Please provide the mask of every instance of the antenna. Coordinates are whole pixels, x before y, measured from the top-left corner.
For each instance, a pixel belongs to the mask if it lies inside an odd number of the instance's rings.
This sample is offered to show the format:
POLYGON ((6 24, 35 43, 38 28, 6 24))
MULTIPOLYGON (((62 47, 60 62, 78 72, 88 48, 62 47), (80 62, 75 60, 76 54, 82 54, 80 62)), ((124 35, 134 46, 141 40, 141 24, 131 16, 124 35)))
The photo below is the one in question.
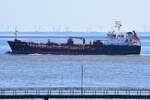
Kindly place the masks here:
POLYGON ((16 29, 15 36, 15 40, 17 40, 18 36, 17 34, 18 32, 16 29))

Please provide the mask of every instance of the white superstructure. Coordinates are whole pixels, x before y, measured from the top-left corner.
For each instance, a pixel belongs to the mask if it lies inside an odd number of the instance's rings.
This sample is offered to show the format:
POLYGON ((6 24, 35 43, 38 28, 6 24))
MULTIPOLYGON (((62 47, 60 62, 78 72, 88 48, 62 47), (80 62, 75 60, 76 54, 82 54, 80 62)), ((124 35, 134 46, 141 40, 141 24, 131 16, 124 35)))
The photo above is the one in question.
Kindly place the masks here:
POLYGON ((108 33, 107 36, 107 41, 104 42, 105 45, 131 45, 129 46, 137 45, 141 45, 140 40, 136 33, 134 32, 136 31, 128 32, 125 34, 121 32, 120 31, 121 26, 122 26, 120 22, 121 21, 116 21, 115 30, 113 30, 113 31, 108 33))

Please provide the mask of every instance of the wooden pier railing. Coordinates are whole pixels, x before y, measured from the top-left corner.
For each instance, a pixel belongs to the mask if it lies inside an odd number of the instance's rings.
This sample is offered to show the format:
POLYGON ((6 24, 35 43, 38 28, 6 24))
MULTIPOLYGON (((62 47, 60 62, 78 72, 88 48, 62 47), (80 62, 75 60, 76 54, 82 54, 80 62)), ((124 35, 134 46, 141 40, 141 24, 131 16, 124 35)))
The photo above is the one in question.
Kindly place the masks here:
POLYGON ((62 87, 58 87, 56 88, 0 88, 0 99, 17 99, 34 98, 42 98, 46 100, 53 98, 87 98, 113 98, 120 99, 118 98, 127 99, 150 99, 150 89, 144 88, 87 88, 89 87, 83 88, 72 88, 66 87, 68 88, 62 87))

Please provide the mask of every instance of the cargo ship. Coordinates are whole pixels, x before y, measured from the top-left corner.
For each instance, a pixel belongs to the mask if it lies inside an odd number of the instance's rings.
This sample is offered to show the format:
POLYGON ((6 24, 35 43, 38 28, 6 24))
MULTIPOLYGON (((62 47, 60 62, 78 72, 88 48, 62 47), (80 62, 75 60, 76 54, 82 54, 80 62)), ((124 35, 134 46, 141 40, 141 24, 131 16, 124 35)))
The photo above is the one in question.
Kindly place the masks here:
POLYGON ((129 32, 120 32, 120 29, 122 25, 117 20, 115 27, 115 28, 112 32, 108 32, 105 40, 95 40, 92 42, 86 43, 86 39, 83 37, 68 37, 67 43, 59 43, 51 42, 49 39, 47 43, 39 43, 22 41, 17 38, 17 32, 15 33, 15 37, 14 41, 8 41, 8 43, 12 51, 9 52, 12 54, 45 54, 64 55, 123 55, 136 54, 140 54, 141 48, 141 44, 140 39, 136 33, 135 31, 129 32), (82 43, 78 44, 74 43, 74 39, 78 39, 82 40, 82 43))

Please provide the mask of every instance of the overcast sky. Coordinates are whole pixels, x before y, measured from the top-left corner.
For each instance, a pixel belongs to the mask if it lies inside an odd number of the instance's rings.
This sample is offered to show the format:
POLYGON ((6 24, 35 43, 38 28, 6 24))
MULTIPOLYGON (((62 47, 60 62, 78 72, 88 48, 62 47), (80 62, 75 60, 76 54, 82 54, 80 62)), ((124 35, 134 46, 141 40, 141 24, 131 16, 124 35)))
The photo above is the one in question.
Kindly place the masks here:
POLYGON ((139 31, 143 30, 144 31, 150 27, 150 0, 0 0, 0 27, 4 27, 6 25, 16 25, 19 27, 28 27, 28 26, 36 28, 40 26, 41 26, 57 30, 58 29, 62 29, 62 28, 67 30, 69 28, 74 31, 86 31, 84 30, 93 31, 101 31, 106 30, 104 31, 110 30, 111 26, 113 25, 113 21, 118 20, 122 22, 124 30, 131 30, 133 29, 139 31))

